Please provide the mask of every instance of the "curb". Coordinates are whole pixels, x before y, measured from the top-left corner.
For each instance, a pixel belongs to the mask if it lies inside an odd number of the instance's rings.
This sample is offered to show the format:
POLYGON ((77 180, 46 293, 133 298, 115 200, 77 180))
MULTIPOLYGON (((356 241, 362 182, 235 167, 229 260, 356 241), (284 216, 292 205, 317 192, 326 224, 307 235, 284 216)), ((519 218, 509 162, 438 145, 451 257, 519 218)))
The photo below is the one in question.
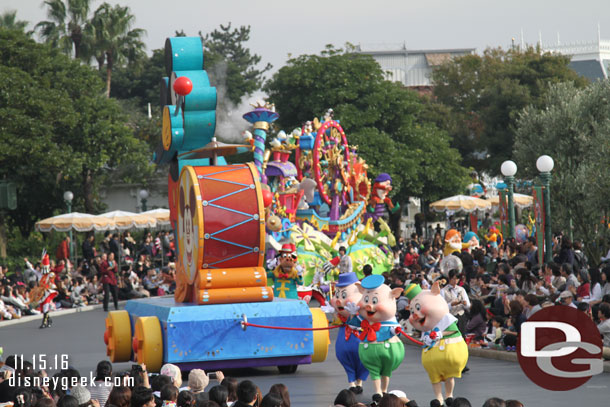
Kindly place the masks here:
MULTIPOLYGON (((50 315, 53 318, 76 313, 90 311, 103 308, 103 304, 98 304, 94 305, 88 305, 83 307, 63 309, 56 311, 51 312, 50 315)), ((44 314, 41 314, 26 316, 16 319, 0 321, 0 328, 7 326, 19 324, 42 319, 44 314)), ((119 304, 127 302, 127 300, 122 300, 124 301, 119 301, 119 304)))
MULTIPOLYGON (((103 304, 97 304, 95 305, 89 305, 81 307, 75 308, 60 309, 60 310, 51 312, 51 316, 53 318, 76 313, 90 311, 103 308, 103 304)), ((43 313, 35 315, 21 317, 20 319, 14 319, 10 320, 0 321, 0 330, 2 327, 24 323, 29 322, 35 320, 39 320, 43 318, 43 313)), ((122 300, 118 301, 119 305, 124 304, 130 300, 122 300)), ((173 295, 168 295, 164 296, 153 297, 156 298, 173 297, 173 295)), ((113 305, 109 304, 109 308, 113 305)))
MULTIPOLYGON (((518 357, 516 352, 511 352, 499 350, 478 348, 474 348, 468 347, 469 356, 472 356, 490 359, 500 360, 510 362, 518 362, 518 357)), ((603 364, 604 372, 610 373, 610 361, 604 361, 603 364)), ((406 344, 413 346, 419 346, 404 338, 404 336, 400 336, 400 339, 406 344)))

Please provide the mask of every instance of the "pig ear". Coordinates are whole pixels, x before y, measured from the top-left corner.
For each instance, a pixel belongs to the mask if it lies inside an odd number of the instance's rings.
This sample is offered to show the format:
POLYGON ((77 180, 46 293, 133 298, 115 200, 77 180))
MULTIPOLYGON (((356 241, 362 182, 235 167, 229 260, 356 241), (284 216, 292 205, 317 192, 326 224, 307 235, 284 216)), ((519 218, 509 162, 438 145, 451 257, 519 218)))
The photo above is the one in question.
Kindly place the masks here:
POLYGON ((437 281, 435 282, 434 282, 431 288, 431 293, 435 295, 439 295, 440 293, 440 285, 438 281, 437 281))
POLYGON ((394 298, 399 298, 401 295, 404 289, 400 287, 398 287, 391 290, 391 296, 394 298))
POLYGON ((361 283, 359 281, 355 283, 354 283, 356 287, 361 294, 365 294, 363 293, 367 290, 366 289, 362 287, 361 283))

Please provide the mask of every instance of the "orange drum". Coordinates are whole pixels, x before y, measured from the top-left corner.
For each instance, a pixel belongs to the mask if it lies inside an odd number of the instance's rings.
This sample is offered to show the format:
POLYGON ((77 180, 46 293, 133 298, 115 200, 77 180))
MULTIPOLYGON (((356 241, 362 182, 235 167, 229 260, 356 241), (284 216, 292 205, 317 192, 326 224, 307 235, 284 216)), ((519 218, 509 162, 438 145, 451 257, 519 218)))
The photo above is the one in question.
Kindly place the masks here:
POLYGON ((267 287, 267 276, 264 267, 243 267, 245 268, 221 269, 211 269, 201 270, 195 280, 195 286, 202 290, 207 289, 230 288, 238 286, 241 287, 267 287))
MULTIPOLYGON (((265 238, 265 226, 264 209, 258 172, 252 163, 235 165, 191 167, 185 165, 181 171, 177 196, 177 236, 179 256, 178 261, 184 266, 176 268, 183 271, 185 277, 184 281, 190 286, 194 285, 197 274, 201 269, 225 269, 263 266, 265 238)), ((236 273, 234 287, 240 287, 236 273)))

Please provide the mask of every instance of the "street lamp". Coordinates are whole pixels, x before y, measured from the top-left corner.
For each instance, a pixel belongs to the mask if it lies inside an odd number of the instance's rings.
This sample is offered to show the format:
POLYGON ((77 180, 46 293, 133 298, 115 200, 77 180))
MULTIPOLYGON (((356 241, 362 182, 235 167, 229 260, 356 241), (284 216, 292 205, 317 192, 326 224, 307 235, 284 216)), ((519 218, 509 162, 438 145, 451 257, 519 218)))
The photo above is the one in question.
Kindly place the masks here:
POLYGON ((514 238, 515 236, 515 220, 514 199, 513 195, 514 177, 517 171, 517 166, 512 160, 508 160, 503 162, 501 166, 501 173, 503 174, 506 185, 507 183, 508 193, 508 210, 509 232, 509 237, 514 238))
POLYGON ((544 188, 543 197, 544 195, 545 218, 545 262, 551 262, 552 260, 551 216, 550 193, 551 172, 554 166, 554 161, 549 155, 541 155, 536 162, 536 166, 540 174, 539 176, 542 182, 544 188))
POLYGON ((146 206, 149 195, 148 191, 145 189, 143 189, 139 191, 139 196, 141 200, 141 211, 143 212, 147 211, 147 206, 146 206))
MULTIPOLYGON (((73 201, 74 196, 72 192, 70 191, 65 191, 63 195, 64 200, 67 206, 68 212, 69 213, 71 213, 72 199, 73 201)), ((72 258, 72 248, 73 242, 72 229, 70 229, 69 234, 70 239, 69 250, 69 256, 71 260, 72 258)))

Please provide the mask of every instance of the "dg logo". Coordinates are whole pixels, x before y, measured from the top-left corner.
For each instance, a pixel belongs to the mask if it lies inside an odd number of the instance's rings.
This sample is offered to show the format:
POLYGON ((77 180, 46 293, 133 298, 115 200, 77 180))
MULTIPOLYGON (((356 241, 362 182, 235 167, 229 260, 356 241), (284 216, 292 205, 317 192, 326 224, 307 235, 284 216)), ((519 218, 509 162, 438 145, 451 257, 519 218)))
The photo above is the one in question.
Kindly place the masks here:
POLYGON ((603 372, 602 347, 602 342, 600 334, 595 324, 588 315, 572 307, 559 305, 545 308, 537 312, 521 325, 518 347, 518 360, 525 374, 536 384, 546 389, 556 391, 564 391, 576 388, 587 382, 592 376, 603 372))

